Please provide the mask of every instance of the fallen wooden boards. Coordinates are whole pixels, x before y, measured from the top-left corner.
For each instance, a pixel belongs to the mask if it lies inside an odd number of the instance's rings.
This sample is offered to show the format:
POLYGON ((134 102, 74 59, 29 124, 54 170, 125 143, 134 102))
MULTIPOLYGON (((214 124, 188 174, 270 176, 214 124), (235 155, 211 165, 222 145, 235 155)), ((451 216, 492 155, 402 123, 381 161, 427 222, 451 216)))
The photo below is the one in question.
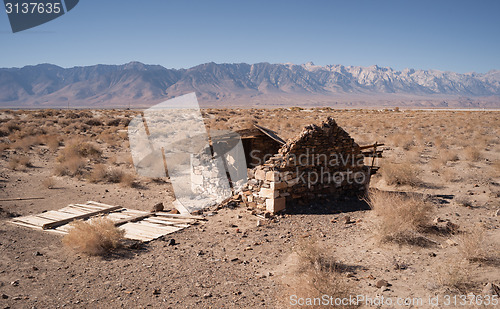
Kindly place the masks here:
POLYGON ((205 220, 200 216, 192 216, 188 214, 179 215, 160 212, 154 213, 124 208, 120 206, 114 206, 90 201, 84 204, 71 204, 63 208, 56 211, 49 211, 39 214, 15 218, 11 220, 12 223, 33 228, 62 233, 67 233, 71 228, 70 222, 76 220, 87 219, 91 220, 95 217, 100 216, 107 218, 114 222, 116 226, 125 231, 125 237, 131 239, 145 241, 150 241, 159 237, 172 233, 190 226, 198 220, 205 220))
POLYGON ((121 206, 114 206, 90 201, 85 204, 71 204, 64 208, 54 211, 49 211, 39 214, 15 218, 10 222, 17 224, 35 228, 48 229, 53 229, 75 220, 89 218, 96 215, 106 213, 122 208, 121 206))

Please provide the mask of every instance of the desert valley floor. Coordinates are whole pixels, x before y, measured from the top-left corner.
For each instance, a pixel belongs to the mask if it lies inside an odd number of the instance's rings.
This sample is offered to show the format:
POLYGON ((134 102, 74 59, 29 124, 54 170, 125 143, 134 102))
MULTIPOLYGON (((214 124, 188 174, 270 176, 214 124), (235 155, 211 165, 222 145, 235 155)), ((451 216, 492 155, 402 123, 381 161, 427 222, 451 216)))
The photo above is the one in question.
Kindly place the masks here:
POLYGON ((372 193, 382 199, 382 204, 423 203, 427 206, 422 214, 408 210, 410 220, 419 215, 420 226, 390 226, 401 219, 385 211, 369 210, 365 202, 346 198, 317 201, 308 205, 300 205, 268 219, 257 217, 244 205, 233 203, 225 207, 213 207, 204 211, 205 221, 148 243, 125 242, 123 246, 101 256, 89 256, 64 247, 61 235, 14 225, 9 222, 12 218, 62 208, 69 204, 93 201, 147 211, 161 201, 170 210, 175 196, 167 178, 151 179, 137 176, 132 165, 126 132, 128 121, 139 112, 120 110, 72 110, 0 111, 0 200, 35 197, 44 199, 0 201, 0 308, 297 308, 290 302, 293 294, 302 299, 326 294, 341 298, 360 295, 373 300, 392 299, 393 305, 359 304, 361 308, 432 308, 428 297, 439 297, 439 308, 493 308, 470 298, 462 305, 460 295, 485 294, 485 287, 500 286, 500 112, 472 111, 351 110, 283 108, 279 109, 208 109, 203 111, 206 125, 211 129, 239 129, 255 122, 277 132, 282 138, 287 139, 299 134, 304 126, 319 123, 330 116, 361 145, 384 143, 384 157, 376 161, 381 168, 371 181, 372 193), (400 200, 386 192, 404 192, 411 198, 400 200), (415 303, 402 306, 396 304, 397 298, 415 303), (395 235, 393 228, 401 229, 401 234, 395 235), (80 151, 70 151, 79 145, 80 151))

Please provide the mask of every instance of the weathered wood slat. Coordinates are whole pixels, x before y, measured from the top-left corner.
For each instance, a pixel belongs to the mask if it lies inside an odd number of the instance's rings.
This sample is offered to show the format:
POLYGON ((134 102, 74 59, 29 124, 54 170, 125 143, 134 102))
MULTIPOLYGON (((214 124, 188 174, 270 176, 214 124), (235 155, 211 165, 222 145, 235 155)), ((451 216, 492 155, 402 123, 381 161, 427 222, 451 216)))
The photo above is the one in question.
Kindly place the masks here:
POLYGON ((165 220, 159 220, 159 219, 155 217, 146 218, 148 219, 144 221, 146 221, 151 222, 164 225, 169 225, 167 226, 174 225, 185 224, 186 226, 190 226, 188 225, 194 223, 192 222, 176 222, 165 220))
POLYGON ((43 225, 44 224, 48 223, 53 222, 53 220, 42 218, 35 216, 25 216, 27 217, 22 217, 16 218, 11 221, 16 222, 21 222, 33 225, 41 228, 43 225))
POLYGON ((361 146, 359 147, 361 151, 362 150, 363 150, 376 147, 384 146, 386 144, 380 143, 382 144, 376 143, 372 145, 361 146))
POLYGON ((69 218, 76 216, 73 214, 55 211, 49 211, 47 212, 46 212, 36 215, 38 217, 48 219, 55 221, 63 220, 69 218))
POLYGON ((85 214, 80 215, 71 217, 66 219, 60 220, 53 222, 44 224, 42 227, 44 229, 51 229, 61 225, 66 224, 70 222, 75 220, 88 218, 96 215, 106 213, 122 208, 121 206, 111 206, 111 207, 104 209, 99 210, 85 214))
POLYGON ((147 213, 149 214, 144 214, 133 216, 119 220, 114 222, 115 226, 119 226, 129 222, 135 222, 146 218, 154 214, 150 213, 147 213))
POLYGON ((172 214, 164 212, 156 212, 155 214, 158 216, 169 217, 174 218, 193 219, 201 220, 205 220, 207 219, 202 216, 198 216, 181 214, 172 214))
POLYGON ((76 208, 70 207, 66 207, 58 210, 59 212, 70 213, 76 215, 78 215, 83 214, 88 212, 88 211, 76 208))

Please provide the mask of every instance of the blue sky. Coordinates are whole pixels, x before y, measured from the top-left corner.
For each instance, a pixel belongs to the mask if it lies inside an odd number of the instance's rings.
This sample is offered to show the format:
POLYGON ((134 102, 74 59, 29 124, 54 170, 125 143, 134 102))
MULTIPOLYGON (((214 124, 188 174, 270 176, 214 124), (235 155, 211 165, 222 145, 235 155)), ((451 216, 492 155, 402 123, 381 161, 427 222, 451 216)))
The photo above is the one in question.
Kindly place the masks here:
POLYGON ((317 65, 335 64, 369 66, 374 64, 393 67, 400 70, 406 68, 447 70, 463 73, 472 71, 483 72, 500 68, 500 1, 355 1, 256 1, 177 1, 155 0, 142 1, 120 0, 80 0, 79 4, 64 16, 33 29, 12 34, 6 12, 0 12, 0 67, 19 67, 32 64, 51 63, 65 67, 99 64, 121 64, 133 61, 162 65, 168 68, 186 68, 207 62, 226 63, 244 62, 249 63, 263 62, 278 63, 290 62, 298 64, 312 61, 317 65))

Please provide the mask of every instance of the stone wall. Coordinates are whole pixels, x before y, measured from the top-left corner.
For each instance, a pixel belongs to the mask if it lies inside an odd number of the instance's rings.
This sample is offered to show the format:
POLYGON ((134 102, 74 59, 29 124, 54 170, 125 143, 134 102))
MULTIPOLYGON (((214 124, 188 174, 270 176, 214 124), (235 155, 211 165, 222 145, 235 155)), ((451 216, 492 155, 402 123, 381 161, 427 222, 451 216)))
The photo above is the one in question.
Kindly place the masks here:
POLYGON ((284 209, 287 202, 294 200, 312 200, 327 196, 350 196, 363 194, 369 182, 370 176, 369 168, 363 164, 363 156, 359 147, 349 135, 349 134, 337 125, 333 118, 329 118, 319 126, 313 124, 305 127, 301 134, 294 139, 289 140, 277 153, 263 164, 248 170, 249 181, 242 189, 241 193, 243 201, 252 207, 261 208, 273 213, 284 209))

